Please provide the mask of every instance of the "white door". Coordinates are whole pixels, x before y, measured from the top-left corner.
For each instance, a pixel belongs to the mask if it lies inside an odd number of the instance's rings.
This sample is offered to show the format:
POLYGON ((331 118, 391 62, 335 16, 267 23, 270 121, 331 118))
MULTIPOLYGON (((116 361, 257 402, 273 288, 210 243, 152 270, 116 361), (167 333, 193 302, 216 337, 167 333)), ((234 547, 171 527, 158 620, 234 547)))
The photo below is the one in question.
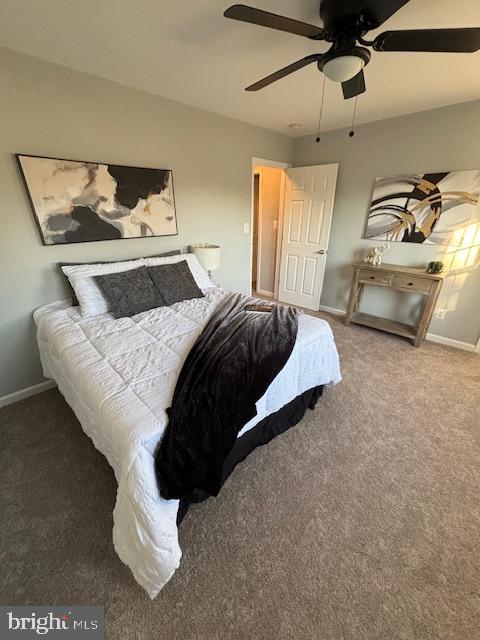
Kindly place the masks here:
POLYGON ((280 301, 315 310, 319 308, 324 276, 334 200, 338 164, 294 168, 286 170, 283 236, 278 297, 280 301))

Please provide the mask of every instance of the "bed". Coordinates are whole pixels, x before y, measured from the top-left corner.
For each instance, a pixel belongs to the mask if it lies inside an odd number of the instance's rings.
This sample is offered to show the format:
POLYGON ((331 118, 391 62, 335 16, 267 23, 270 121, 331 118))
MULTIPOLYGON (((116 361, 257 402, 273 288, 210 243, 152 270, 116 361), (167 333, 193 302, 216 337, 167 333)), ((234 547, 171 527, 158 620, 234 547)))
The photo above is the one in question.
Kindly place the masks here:
MULTIPOLYGON (((45 377, 53 379, 97 449, 105 455, 116 476, 118 489, 113 516, 113 541, 117 554, 130 569, 138 583, 154 598, 178 568, 181 556, 178 538, 179 500, 166 500, 160 497, 154 471, 154 453, 168 422, 166 410, 170 405, 179 373, 187 354, 227 292, 216 286, 203 287, 204 297, 184 301, 165 307, 155 308, 131 317, 115 319, 108 313, 87 317, 80 316, 79 307, 64 299, 44 306, 34 313, 41 359, 45 377)), ((239 439, 261 422, 310 390, 339 382, 341 378, 337 351, 329 324, 320 319, 300 314, 296 342, 288 362, 256 405, 257 415, 238 433, 239 439)))

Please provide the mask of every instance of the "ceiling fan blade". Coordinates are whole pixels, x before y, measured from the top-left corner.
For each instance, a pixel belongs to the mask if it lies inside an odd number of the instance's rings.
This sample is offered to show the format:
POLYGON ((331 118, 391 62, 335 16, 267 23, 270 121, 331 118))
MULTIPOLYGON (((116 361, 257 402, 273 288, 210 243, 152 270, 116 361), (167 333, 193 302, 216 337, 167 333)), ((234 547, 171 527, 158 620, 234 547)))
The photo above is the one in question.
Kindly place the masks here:
POLYGON ((447 29, 387 31, 376 37, 372 47, 377 51, 428 52, 449 52, 472 53, 480 49, 480 28, 447 28, 447 29))
POLYGON ((360 72, 348 81, 342 82, 342 86, 343 94, 345 99, 349 99, 361 94, 366 91, 366 87, 364 73, 362 69, 360 72))
POLYGON ((363 7, 361 13, 363 18, 367 21, 371 28, 377 28, 387 20, 401 8, 409 2, 409 0, 362 0, 363 7))
POLYGON ((259 81, 249 86, 244 90, 248 91, 257 91, 286 76, 318 60, 320 56, 308 56, 283 68, 273 73, 259 81))
POLYGON ((317 26, 309 24, 241 4, 236 4, 227 9, 223 14, 225 17, 274 29, 318 40, 323 39, 323 29, 317 26))

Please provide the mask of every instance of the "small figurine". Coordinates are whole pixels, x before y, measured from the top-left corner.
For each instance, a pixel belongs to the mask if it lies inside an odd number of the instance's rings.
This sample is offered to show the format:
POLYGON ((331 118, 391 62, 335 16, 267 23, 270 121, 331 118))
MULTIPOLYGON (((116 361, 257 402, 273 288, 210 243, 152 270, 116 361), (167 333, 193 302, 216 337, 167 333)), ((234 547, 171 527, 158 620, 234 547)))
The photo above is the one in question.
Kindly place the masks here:
POLYGON ((370 263, 375 266, 380 266, 382 262, 382 257, 384 253, 390 249, 390 243, 384 242, 381 247, 371 247, 366 250, 364 258, 364 262, 370 263))
POLYGON ((427 273, 433 273, 431 274, 441 273, 443 270, 444 265, 442 261, 432 261, 428 263, 427 269, 427 273))

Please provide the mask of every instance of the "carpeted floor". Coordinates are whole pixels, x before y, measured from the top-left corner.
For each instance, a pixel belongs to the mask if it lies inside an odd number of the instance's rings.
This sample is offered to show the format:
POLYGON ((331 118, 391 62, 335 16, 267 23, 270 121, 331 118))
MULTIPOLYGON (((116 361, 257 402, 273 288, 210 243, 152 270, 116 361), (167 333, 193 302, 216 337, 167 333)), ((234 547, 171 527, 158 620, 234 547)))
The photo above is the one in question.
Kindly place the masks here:
POLYGON ((480 637, 480 356, 428 343, 418 350, 404 340, 361 327, 345 328, 338 319, 329 316, 340 352, 344 382, 327 390, 319 404, 299 425, 253 453, 231 476, 219 497, 191 509, 179 531, 184 555, 180 569, 154 602, 150 601, 114 552, 111 540, 112 514, 116 489, 114 476, 103 457, 93 447, 56 389, 0 410, 1 453, 0 602, 11 604, 100 604, 106 607, 107 637, 125 640, 285 640, 473 640, 480 637))

